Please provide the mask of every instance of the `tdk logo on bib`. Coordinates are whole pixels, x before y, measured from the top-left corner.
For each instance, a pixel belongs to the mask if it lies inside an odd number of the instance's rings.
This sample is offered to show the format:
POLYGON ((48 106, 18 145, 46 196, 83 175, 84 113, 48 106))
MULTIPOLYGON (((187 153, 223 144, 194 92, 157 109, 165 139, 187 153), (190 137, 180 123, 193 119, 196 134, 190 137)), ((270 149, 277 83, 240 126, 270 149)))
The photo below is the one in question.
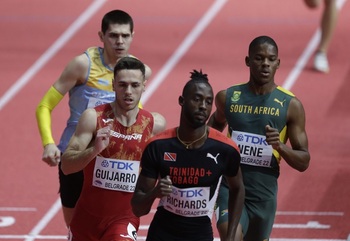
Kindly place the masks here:
POLYGON ((106 168, 110 166, 111 169, 126 170, 134 170, 133 165, 135 163, 128 163, 119 161, 105 160, 101 162, 101 166, 106 168))
POLYGON ((202 197, 203 195, 202 193, 203 189, 199 189, 201 190, 178 190, 178 191, 180 195, 180 197, 190 198, 193 197, 202 197))
POLYGON ((242 135, 244 134, 239 134, 237 137, 237 141, 241 142, 243 141, 247 143, 262 145, 268 146, 267 142, 266 141, 265 137, 260 137, 246 134, 242 135))

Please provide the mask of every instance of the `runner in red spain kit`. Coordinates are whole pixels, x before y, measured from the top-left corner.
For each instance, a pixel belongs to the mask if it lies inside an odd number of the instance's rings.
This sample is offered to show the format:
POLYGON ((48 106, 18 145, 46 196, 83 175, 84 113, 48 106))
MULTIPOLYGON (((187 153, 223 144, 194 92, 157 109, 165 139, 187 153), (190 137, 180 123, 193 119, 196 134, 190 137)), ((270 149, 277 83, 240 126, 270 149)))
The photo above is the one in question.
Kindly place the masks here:
POLYGON ((139 218, 133 214, 130 202, 136 183, 139 172, 139 166, 142 152, 146 142, 152 135, 165 129, 165 120, 161 115, 137 108, 144 88, 145 74, 145 67, 142 62, 132 57, 124 57, 115 65, 113 86, 117 99, 111 103, 101 105, 84 111, 78 123, 77 128, 62 157, 62 170, 65 175, 84 169, 84 182, 82 192, 78 200, 70 227, 70 240, 79 241, 112 241, 136 240, 136 234, 139 224, 139 218))

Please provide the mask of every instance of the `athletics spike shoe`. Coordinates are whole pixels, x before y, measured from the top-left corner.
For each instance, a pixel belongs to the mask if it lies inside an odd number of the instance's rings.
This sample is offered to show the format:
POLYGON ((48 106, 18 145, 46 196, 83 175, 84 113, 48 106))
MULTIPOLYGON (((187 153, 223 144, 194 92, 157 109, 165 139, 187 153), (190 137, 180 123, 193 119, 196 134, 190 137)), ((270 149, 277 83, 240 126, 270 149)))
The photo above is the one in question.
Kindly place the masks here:
POLYGON ((325 53, 321 52, 317 52, 315 55, 314 62, 314 69, 320 72, 327 73, 330 71, 327 57, 325 53))

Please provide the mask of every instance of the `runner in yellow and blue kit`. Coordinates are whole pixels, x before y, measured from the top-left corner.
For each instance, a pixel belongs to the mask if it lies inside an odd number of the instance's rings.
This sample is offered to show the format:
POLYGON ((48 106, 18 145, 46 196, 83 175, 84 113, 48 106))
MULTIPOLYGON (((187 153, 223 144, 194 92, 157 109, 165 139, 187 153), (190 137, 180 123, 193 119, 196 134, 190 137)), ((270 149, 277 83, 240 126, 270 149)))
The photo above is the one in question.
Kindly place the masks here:
MULTIPOLYGON (((134 36, 134 25, 133 20, 129 14, 121 10, 112 10, 104 15, 101 25, 101 30, 98 34, 100 39, 103 44, 103 48, 97 47, 88 48, 83 54, 77 56, 70 61, 63 71, 61 75, 51 87, 44 96, 37 107, 36 112, 37 121, 42 142, 44 148, 42 160, 51 166, 59 165, 61 153, 65 151, 67 145, 75 129, 80 116, 85 109, 91 107, 114 100, 114 93, 112 88, 113 70, 115 65, 119 59, 126 56, 131 56, 128 52, 134 36), (51 125, 51 112, 69 91, 69 100, 70 116, 67 122, 67 125, 61 137, 60 143, 57 147, 52 136, 51 125)), ((77 199, 79 198, 83 181, 83 171, 65 176, 59 168, 60 194, 65 222, 69 226, 77 199)), ((151 69, 146 65, 146 80, 151 76, 151 69)))
MULTIPOLYGON (((269 239, 275 217, 277 196, 280 158, 283 158, 290 166, 299 171, 304 171, 308 168, 310 157, 308 150, 308 142, 305 127, 305 114, 301 102, 290 92, 275 84, 274 79, 275 72, 279 68, 278 47, 274 40, 267 36, 261 36, 254 39, 249 46, 249 55, 245 60, 247 65, 250 69, 250 78, 248 83, 236 85, 221 91, 216 95, 215 100, 217 109, 210 118, 209 125, 221 131, 228 125, 228 135, 239 145, 241 157, 241 167, 246 194, 244 206, 240 221, 241 230, 237 230, 236 240, 241 240, 243 232, 243 241, 264 241, 269 239), (292 147, 286 145, 288 138, 292 147)), ((220 188, 217 204, 217 226, 221 239, 226 232, 228 220, 227 216, 227 188, 223 182, 220 188)))

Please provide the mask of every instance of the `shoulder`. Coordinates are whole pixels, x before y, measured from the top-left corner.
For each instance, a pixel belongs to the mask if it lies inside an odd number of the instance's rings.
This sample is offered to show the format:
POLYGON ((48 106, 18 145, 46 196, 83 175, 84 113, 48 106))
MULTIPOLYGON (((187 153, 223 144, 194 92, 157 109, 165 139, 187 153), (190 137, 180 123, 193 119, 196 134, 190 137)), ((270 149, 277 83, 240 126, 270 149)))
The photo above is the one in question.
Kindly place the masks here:
POLYGON ((278 87, 276 89, 281 92, 291 97, 295 97, 295 95, 290 91, 280 86, 276 86, 278 87))
POLYGON ((176 128, 170 128, 172 129, 168 129, 163 131, 159 133, 154 135, 149 141, 148 143, 150 143, 155 142, 160 140, 164 140, 176 137, 176 128))
POLYGON ((89 108, 84 111, 79 119, 77 129, 86 130, 94 129, 96 128, 97 118, 97 113, 95 109, 93 108, 89 108))
POLYGON ((215 99, 215 103, 217 107, 218 109, 219 107, 219 109, 224 107, 226 100, 226 88, 225 90, 221 90, 216 94, 215 99))
POLYGON ((84 75, 89 66, 89 60, 88 56, 84 53, 73 58, 70 62, 68 66, 70 70, 75 72, 78 73, 82 73, 83 71, 84 75))
POLYGON ((154 121, 153 130, 153 134, 157 134, 165 130, 166 126, 166 120, 164 116, 157 112, 151 112, 151 114, 153 117, 154 121))
POLYGON ((94 54, 98 53, 99 54, 103 52, 103 48, 94 46, 92 47, 90 47, 86 49, 84 53, 87 54, 94 54))
POLYGON ((96 116, 97 112, 99 111, 103 111, 104 109, 104 108, 102 109, 101 107, 103 106, 96 106, 99 107, 101 108, 87 108, 82 114, 82 119, 83 117, 83 116, 92 117, 92 116, 96 116))
POLYGON ((296 116, 299 115, 304 115, 304 108, 302 103, 297 97, 293 97, 290 102, 288 110, 289 111, 296 114, 296 116))

